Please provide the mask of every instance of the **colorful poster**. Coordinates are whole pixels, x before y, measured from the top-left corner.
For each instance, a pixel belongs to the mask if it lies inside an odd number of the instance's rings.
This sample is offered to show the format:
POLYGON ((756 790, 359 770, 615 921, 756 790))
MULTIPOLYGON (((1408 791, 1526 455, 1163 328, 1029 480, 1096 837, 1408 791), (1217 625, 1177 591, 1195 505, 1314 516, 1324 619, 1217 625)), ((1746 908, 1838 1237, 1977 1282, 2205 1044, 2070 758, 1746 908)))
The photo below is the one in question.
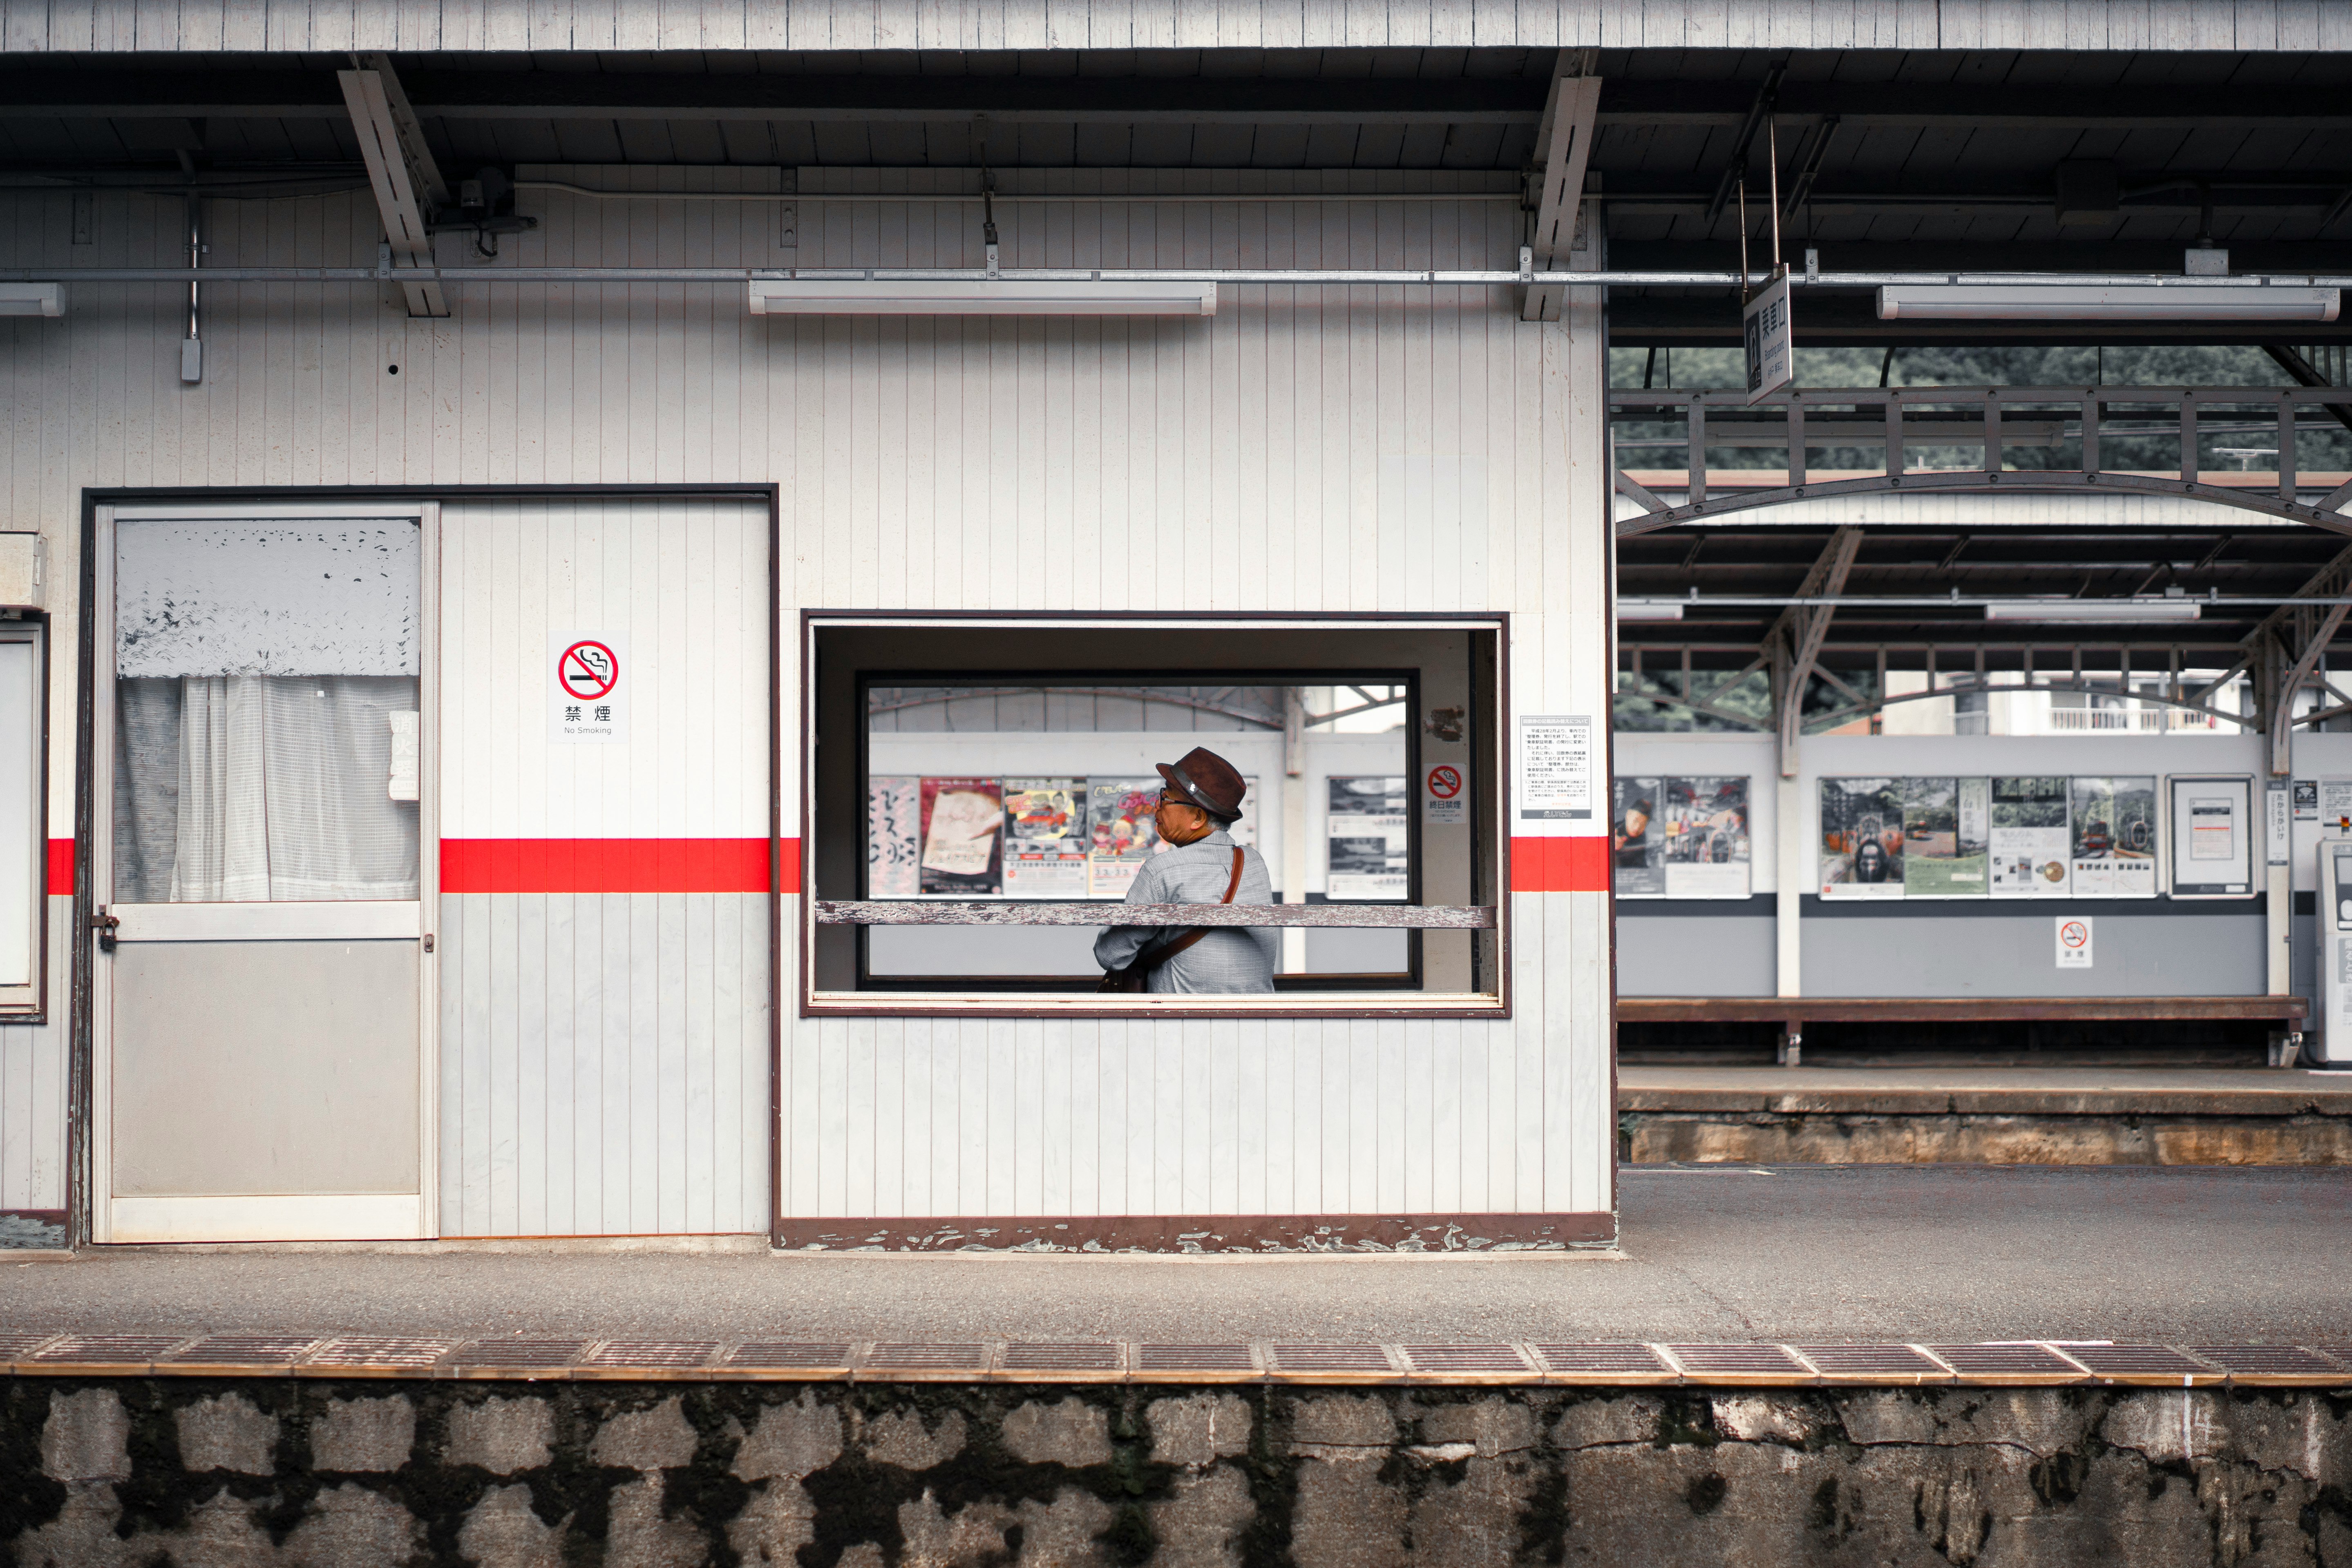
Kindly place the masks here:
POLYGON ((1619 898, 1661 898, 1665 896, 1664 847, 1665 834, 1659 804, 1664 791, 1660 777, 1621 776, 1612 779, 1612 838, 1614 889, 1619 898))
POLYGON ((1905 891, 1903 780, 1881 777, 1821 779, 1821 896, 1838 899, 1900 899, 1905 891))
POLYGON ((1331 776, 1326 823, 1327 848, 1326 898, 1332 900, 1401 900, 1408 896, 1408 780, 1402 775, 1331 776))
POLYGON ((920 894, 935 896, 992 896, 1001 893, 1003 812, 1002 784, 995 779, 924 777, 920 781, 921 854, 919 865, 920 894))
POLYGON ((1003 781, 1005 840, 1003 868, 1006 896, 1018 899, 1084 899, 1088 893, 1087 781, 1082 778, 1008 778, 1003 781))
POLYGON ((2156 898, 2156 779, 2152 776, 2077 777, 2071 780, 2071 879, 2074 896, 2094 898, 2156 898))
POLYGON ((1144 861, 1160 846, 1153 818, 1162 783, 1156 775, 1149 779, 1091 778, 1087 782, 1087 897, 1098 899, 1123 899, 1144 861))
POLYGON ((1742 775, 1664 779, 1664 891, 1666 897, 1680 899, 1744 899, 1749 896, 1751 856, 1748 779, 1742 775))
POLYGON ((873 776, 868 781, 869 810, 866 898, 876 900, 916 897, 920 890, 918 868, 920 805, 919 779, 909 776, 873 776))
POLYGON ((1999 898, 2054 898, 2070 896, 2069 780, 2064 776, 1994 776, 1990 779, 1989 849, 1992 896, 1999 898))
POLYGON ((1987 783, 1986 779, 1926 777, 1903 780, 1904 816, 1903 837, 1905 898, 1985 897, 1988 893, 1987 783))

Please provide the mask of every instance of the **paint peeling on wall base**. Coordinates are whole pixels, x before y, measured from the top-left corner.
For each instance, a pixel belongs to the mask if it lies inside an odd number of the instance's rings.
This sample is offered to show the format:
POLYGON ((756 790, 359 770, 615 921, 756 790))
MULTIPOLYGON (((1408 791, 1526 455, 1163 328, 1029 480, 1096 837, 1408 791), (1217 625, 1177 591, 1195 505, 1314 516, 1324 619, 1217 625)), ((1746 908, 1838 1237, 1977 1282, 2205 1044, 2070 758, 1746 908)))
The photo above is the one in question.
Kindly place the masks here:
POLYGON ((840 1218, 781 1217, 775 1237, 778 1247, 793 1250, 1071 1252, 1265 1255, 1268 1254, 1426 1253, 1557 1251, 1612 1246, 1617 1234, 1614 1216, 1607 1212, 1379 1215, 1202 1215, 840 1218))

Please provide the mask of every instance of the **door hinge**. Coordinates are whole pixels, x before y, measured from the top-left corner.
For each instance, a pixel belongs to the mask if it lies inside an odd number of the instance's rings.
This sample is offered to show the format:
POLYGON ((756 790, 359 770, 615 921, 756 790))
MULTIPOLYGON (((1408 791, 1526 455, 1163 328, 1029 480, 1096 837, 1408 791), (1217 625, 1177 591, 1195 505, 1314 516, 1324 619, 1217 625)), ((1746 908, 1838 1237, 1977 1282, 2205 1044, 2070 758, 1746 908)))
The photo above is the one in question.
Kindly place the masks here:
POLYGON ((425 933, 422 939, 422 948, 423 952, 429 954, 435 951, 435 939, 432 933, 425 933))
POLYGON ((118 917, 113 916, 104 906, 99 906, 90 916, 91 928, 98 933, 98 943, 101 952, 113 952, 117 945, 117 933, 121 922, 118 917))

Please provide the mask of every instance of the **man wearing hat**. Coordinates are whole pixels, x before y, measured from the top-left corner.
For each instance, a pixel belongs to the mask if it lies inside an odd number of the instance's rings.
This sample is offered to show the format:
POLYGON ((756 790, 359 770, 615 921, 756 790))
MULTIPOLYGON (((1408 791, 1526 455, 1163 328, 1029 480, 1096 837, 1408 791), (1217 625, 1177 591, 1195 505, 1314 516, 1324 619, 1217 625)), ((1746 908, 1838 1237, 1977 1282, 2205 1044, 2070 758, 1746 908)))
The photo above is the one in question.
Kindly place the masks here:
MULTIPOLYGON (((1195 748, 1174 764, 1155 764, 1165 784, 1154 819, 1159 836, 1172 847, 1150 858, 1138 873, 1125 899, 1128 904, 1215 903, 1264 904, 1274 902, 1270 873, 1256 849, 1236 846, 1226 829, 1241 816, 1245 783, 1230 763, 1204 748, 1195 748)), ((1147 990, 1155 994, 1271 993, 1278 935, 1272 928, 1113 926, 1096 941, 1094 955, 1108 972, 1119 970, 1141 954, 1151 964, 1147 990)))

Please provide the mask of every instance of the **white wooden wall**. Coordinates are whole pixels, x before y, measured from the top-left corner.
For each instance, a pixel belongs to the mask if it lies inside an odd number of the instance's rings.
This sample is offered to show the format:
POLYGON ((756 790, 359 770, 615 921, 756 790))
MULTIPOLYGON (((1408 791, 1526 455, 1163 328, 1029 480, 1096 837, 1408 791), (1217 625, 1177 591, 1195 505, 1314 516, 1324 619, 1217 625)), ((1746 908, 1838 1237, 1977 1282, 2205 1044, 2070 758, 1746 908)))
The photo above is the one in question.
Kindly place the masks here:
POLYGON ((738 500, 569 501, 446 505, 443 510, 442 615, 441 1222, 446 1236, 763 1231, 768 1196, 769 917, 765 889, 690 890, 667 845, 764 841, 769 830, 768 508, 738 500), (625 743, 561 743, 549 741, 550 634, 615 633, 626 639, 620 692, 629 705, 625 743), (567 876, 467 877, 489 846, 562 844, 567 876), (635 854, 652 873, 617 878, 635 891, 575 891, 613 882, 635 854))
POLYGON ((72 988, 72 899, 54 896, 47 899, 47 1005, 44 1025, 0 1024, 0 1210, 60 1210, 67 1205, 67 1137, 65 1110, 69 1047, 68 1002, 72 988))
POLYGON ((927 50, 1556 47, 1723 48, 2312 50, 2346 47, 2352 19, 2336 0, 2079 0, 2072 5, 2014 0, 1824 0, 1799 6, 1781 0, 1537 0, 1512 6, 1458 0, 1401 6, 1360 0, 1265 0, 1214 5, 1177 0, 805 0, 754 5, 742 0, 657 4, 643 0, 489 0, 465 5, 427 5, 413 0, 0 0, 0 49, 71 51, 193 50, 927 50))
MULTIPOLYGON (((64 319, 0 323, 0 508, 51 532, 57 582, 75 583, 81 486, 778 481, 785 500, 782 607, 1510 610, 1514 706, 1522 712, 1608 712, 1599 331, 1589 314, 1547 327, 1521 323, 1510 290, 1232 289, 1213 321, 898 321, 751 318, 735 289, 668 286, 515 289, 456 283, 450 320, 411 322, 383 289, 210 286, 204 384, 177 382, 178 300, 166 287, 78 288, 64 319), (1182 565, 1154 563, 1181 537, 1182 565)), ((879 1215, 1124 1206, 1140 1212, 1606 1211, 1612 1207, 1605 894, 1538 890, 1514 894, 1517 1015, 1508 1022, 1045 1025, 797 1018, 788 995, 782 1153, 785 1215, 879 1215)), ((452 1233, 744 1226, 749 1168, 725 1113, 757 1104, 714 1036, 709 1079, 708 1150, 684 1164, 611 1114, 618 1037, 602 1032, 533 1068, 523 992, 628 934, 632 1052, 674 955, 701 940, 695 909, 549 899, 545 914, 463 897, 450 921, 446 1167, 452 1233)), ((1253 190, 1299 192, 1297 203, 1126 203, 1020 210, 1004 222, 1008 265, 1498 265, 1517 255, 1510 203, 1315 202, 1321 176, 1254 175, 1253 190)), ((450 837, 601 834, 550 764, 499 739, 499 659, 532 654, 520 531, 511 567, 467 555, 467 523, 449 522, 450 837), (512 570, 515 620, 478 690, 463 677, 479 590, 497 602, 512 570)), ((510 262, 775 265, 775 215, 760 203, 603 202, 531 193, 543 229, 505 242, 510 262)), ((976 211, 801 195, 803 262, 980 260, 976 211)), ((13 266, 173 261, 177 205, 102 194, 95 246, 71 247, 67 195, 0 198, 0 254, 13 266)), ((363 198, 217 204, 211 258, 220 264, 372 259, 377 222, 363 198)), ((1344 176, 1339 188, 1400 191, 1443 176, 1344 176)), ((795 733, 799 669, 789 663, 776 698, 795 733)), ((1200 190, 1199 174, 1142 173, 1137 186, 1200 190)), ((70 768, 52 775, 53 819, 70 820, 70 768)), ((656 780, 661 822, 699 809, 656 780)), ((713 943, 751 928, 712 904, 713 943)), ((797 779, 784 778, 784 820, 798 821, 797 779)), ((751 754, 707 767, 750 779, 751 754)), ((68 660, 55 709, 74 710, 68 660)))

